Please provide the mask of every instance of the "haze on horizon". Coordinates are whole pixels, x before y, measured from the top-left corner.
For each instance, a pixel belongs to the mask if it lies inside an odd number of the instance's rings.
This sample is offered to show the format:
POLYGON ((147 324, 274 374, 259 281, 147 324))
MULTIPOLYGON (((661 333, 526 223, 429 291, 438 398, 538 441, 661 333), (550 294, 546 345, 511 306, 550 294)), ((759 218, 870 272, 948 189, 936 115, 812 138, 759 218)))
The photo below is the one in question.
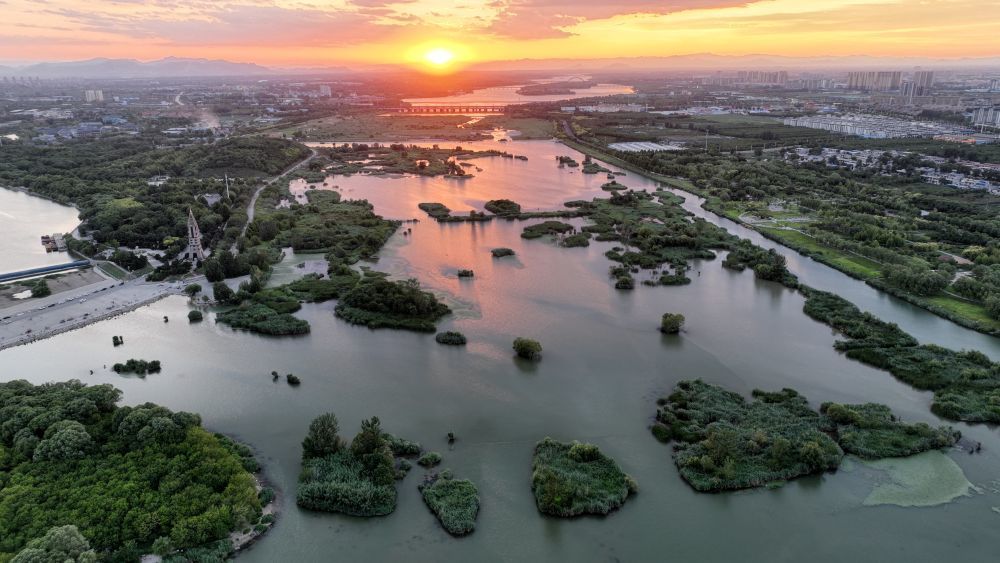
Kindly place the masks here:
POLYGON ((0 61, 14 63, 83 59, 94 57, 152 59, 169 56, 214 58, 270 65, 412 64, 421 61, 430 50, 444 48, 453 53, 457 64, 516 59, 641 57, 709 53, 722 55, 847 56, 958 58, 996 56, 1000 51, 996 22, 1000 20, 1000 1, 942 0, 679 0, 664 2, 649 0, 498 0, 483 2, 444 0, 232 0, 180 2, 176 0, 117 1, 113 0, 3 0, 0 27, 0 61))

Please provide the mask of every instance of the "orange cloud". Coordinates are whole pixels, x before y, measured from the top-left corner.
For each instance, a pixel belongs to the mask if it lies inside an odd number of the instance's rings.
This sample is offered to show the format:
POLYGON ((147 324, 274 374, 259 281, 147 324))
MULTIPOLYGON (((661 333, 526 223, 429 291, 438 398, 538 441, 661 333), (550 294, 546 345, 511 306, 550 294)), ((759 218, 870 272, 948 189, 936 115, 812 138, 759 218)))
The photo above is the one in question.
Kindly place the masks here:
POLYGON ((665 55, 710 52, 724 54, 841 55, 1000 56, 1000 2, 962 0, 618 0, 250 0, 5 0, 0 25, 0 57, 12 61, 122 57, 149 59, 172 55, 235 59, 273 65, 397 63, 418 45, 437 43, 454 45, 462 62, 545 57, 582 58, 665 55))

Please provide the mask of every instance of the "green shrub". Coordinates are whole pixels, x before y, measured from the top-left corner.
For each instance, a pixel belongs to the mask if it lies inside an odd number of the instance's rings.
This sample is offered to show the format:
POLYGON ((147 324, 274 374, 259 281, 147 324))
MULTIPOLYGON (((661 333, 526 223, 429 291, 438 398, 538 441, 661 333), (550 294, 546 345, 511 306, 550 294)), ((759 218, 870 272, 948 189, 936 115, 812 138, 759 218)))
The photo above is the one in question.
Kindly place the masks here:
POLYGON ((464 345, 467 343, 467 339, 464 334, 454 331, 448 331, 436 334, 435 337, 437 343, 449 345, 464 345))
POLYGON ((120 374, 125 373, 134 373, 140 375, 144 375, 148 373, 157 373, 161 371, 161 365, 159 360, 148 361, 137 359, 130 359, 124 363, 115 363, 112 367, 113 371, 120 374))
POLYGON ((188 316, 189 322, 199 322, 203 320, 203 313, 199 310, 190 310, 188 316))
POLYGON ((513 341, 513 348, 519 357, 530 360, 537 360, 541 358, 542 348, 541 344, 535 340, 519 337, 513 341))
POLYGON ((417 461, 418 464, 422 466, 427 468, 432 467, 438 465, 442 461, 442 457, 439 453, 435 452, 429 452, 422 455, 417 461))
POLYGON ((685 322, 685 318, 684 315, 677 313, 665 313, 662 317, 661 322, 660 331, 666 334, 676 334, 680 332, 685 322))

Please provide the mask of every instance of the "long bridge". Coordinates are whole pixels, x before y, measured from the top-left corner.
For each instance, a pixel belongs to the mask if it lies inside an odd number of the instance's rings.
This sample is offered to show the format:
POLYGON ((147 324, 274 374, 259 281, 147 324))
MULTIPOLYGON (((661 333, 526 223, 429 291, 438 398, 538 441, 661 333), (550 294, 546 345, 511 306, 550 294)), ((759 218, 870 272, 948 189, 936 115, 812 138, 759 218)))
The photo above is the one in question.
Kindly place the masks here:
POLYGON ((28 278, 64 271, 89 267, 91 264, 89 260, 80 260, 61 264, 40 267, 8 273, 0 274, 0 282, 5 283, 28 278))
POLYGON ((504 113, 506 108, 506 104, 451 104, 449 105, 436 105, 404 106, 388 109, 391 113, 406 114, 456 114, 460 115, 469 114, 497 114, 504 113))

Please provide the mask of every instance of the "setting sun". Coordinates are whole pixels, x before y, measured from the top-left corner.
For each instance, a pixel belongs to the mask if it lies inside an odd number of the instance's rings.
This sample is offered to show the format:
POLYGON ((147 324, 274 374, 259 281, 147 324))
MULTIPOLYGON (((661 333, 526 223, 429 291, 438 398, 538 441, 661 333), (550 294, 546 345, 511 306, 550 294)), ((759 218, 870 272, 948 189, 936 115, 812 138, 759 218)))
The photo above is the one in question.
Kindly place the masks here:
POLYGON ((442 66, 447 64, 454 59, 454 53, 448 49, 442 48, 434 48, 426 53, 424 57, 426 61, 437 66, 442 66))

